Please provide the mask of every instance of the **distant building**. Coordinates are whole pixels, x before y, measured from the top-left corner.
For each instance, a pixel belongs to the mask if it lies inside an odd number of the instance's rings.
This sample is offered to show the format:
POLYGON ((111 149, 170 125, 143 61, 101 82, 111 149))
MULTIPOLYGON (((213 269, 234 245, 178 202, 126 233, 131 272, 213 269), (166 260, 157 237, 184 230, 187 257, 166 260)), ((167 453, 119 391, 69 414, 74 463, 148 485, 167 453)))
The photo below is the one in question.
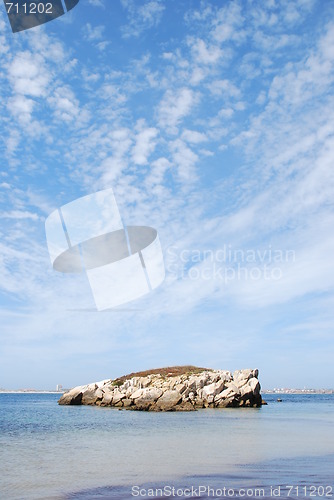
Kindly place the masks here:
POLYGON ((59 383, 56 387, 56 392, 62 392, 63 390, 63 386, 60 384, 59 383))

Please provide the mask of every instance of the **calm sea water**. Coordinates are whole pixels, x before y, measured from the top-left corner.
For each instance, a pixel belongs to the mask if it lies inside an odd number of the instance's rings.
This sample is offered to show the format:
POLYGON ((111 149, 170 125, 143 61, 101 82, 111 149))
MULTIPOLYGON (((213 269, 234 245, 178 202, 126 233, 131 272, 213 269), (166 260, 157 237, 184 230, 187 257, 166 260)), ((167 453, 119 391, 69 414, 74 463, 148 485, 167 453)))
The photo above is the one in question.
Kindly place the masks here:
POLYGON ((109 499, 161 498, 160 490, 156 493, 148 488, 165 488, 163 498, 187 498, 192 493, 194 498, 235 498, 243 496, 249 498, 333 498, 334 466, 334 395, 282 395, 283 403, 276 402, 277 396, 265 395, 269 405, 258 409, 238 409, 204 410, 187 413, 155 413, 124 411, 109 408, 57 406, 57 394, 0 394, 0 500, 68 499, 109 499), (212 490, 198 490, 199 486, 212 490), (294 487, 289 494, 288 485, 294 487))

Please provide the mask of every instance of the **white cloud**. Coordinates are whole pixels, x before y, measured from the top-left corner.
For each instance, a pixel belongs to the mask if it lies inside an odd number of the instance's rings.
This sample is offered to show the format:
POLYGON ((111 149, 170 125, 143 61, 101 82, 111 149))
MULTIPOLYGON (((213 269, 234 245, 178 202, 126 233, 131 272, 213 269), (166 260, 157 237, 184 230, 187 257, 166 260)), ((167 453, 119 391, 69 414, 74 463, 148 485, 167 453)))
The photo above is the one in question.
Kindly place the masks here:
POLYGON ((173 162, 177 167, 177 172, 179 180, 183 182, 188 186, 193 184, 197 178, 197 174, 195 168, 195 166, 198 160, 198 155, 191 150, 182 140, 178 139, 170 143, 170 148, 172 152, 173 162))
POLYGON ((155 0, 146 1, 140 5, 140 4, 133 0, 121 0, 123 7, 128 11, 129 23, 122 27, 123 35, 126 38, 134 36, 137 37, 144 31, 158 25, 160 23, 165 7, 161 1, 155 0))
POLYGON ((110 41, 104 40, 106 41, 102 41, 96 44, 96 46, 98 49, 98 50, 102 51, 102 52, 106 50, 106 49, 111 43, 110 41))
MULTIPOLYGON (((11 156, 17 149, 20 142, 20 135, 18 131, 14 129, 15 130, 10 130, 5 140, 6 146, 6 150, 7 156, 11 157, 11 156)), ((28 120, 31 115, 32 110, 34 105, 32 105, 31 109, 27 109, 27 103, 22 103, 16 102, 12 100, 11 102, 15 102, 14 107, 15 109, 10 108, 10 111, 20 119, 23 123, 28 120), (20 113, 27 114, 22 117, 20 113)))
POLYGON ((162 185, 163 183, 166 172, 172 167, 168 159, 164 157, 162 157, 152 162, 150 171, 148 175, 145 180, 145 184, 148 191, 150 191, 158 185, 162 185))
POLYGON ((183 118, 190 114, 193 108, 198 101, 198 95, 189 88, 184 87, 175 91, 167 90, 159 105, 158 114, 160 127, 165 128, 172 133, 177 133, 177 126, 179 125, 183 118))
POLYGON ((184 141, 196 144, 207 141, 207 137, 204 133, 192 130, 186 129, 182 132, 182 133, 181 137, 184 141))
POLYGON ((135 144, 132 150, 132 159, 135 164, 140 165, 144 165, 148 162, 148 158, 150 154, 154 151, 156 144, 155 140, 158 134, 158 129, 150 127, 152 128, 144 128, 137 133, 135 139, 135 144))
POLYGON ((12 210, 13 211, 6 212, 2 212, 0 215, 1 218, 8 219, 17 219, 15 220, 25 219, 38 220, 39 216, 35 213, 30 212, 26 211, 12 210))
POLYGON ((64 123, 70 123, 75 122, 75 127, 78 128, 84 125, 89 119, 89 114, 87 110, 81 108, 79 101, 70 87, 65 85, 56 88, 47 100, 48 103, 53 110, 55 119, 64 123))
POLYGON ((196 64, 215 64, 219 61, 222 56, 223 52, 218 46, 214 45, 209 46, 205 41, 199 38, 196 39, 192 38, 188 42, 191 48, 192 53, 196 64))
POLYGON ((208 87, 211 93, 216 96, 221 96, 223 95, 226 99, 227 98, 231 97, 236 98, 240 96, 240 90, 229 80, 225 79, 223 80, 215 80, 208 84, 208 87))
POLYGON ((100 7, 105 8, 104 0, 87 0, 90 5, 92 5, 96 7, 100 7))
MULTIPOLYGON (((25 126, 31 121, 32 117, 32 113, 34 108, 36 104, 34 100, 25 97, 20 95, 14 97, 9 99, 8 104, 8 108, 12 115, 17 118, 20 123, 25 126)), ((16 142, 9 145, 11 150, 14 150, 16 142)))
POLYGON ((8 70, 9 80, 15 93, 26 96, 39 97, 45 96, 47 92, 47 88, 50 81, 50 75, 45 66, 43 59, 37 54, 33 56, 30 52, 26 51, 25 52, 21 52, 16 55, 10 65, 8 70))
POLYGON ((83 29, 85 38, 90 42, 95 41, 101 40, 102 36, 103 38, 103 33, 105 29, 105 26, 101 25, 93 27, 90 23, 87 23, 83 29))
POLYGON ((127 100, 127 96, 122 90, 119 86, 110 83, 106 83, 101 87, 100 94, 102 98, 106 100, 110 100, 113 105, 119 105, 125 103, 127 100))
POLYGON ((233 116, 234 112, 235 111, 231 108, 223 108, 219 111, 218 115, 223 118, 226 119, 231 118, 233 116))
POLYGON ((245 38, 245 32, 242 28, 244 21, 244 17, 242 14, 241 4, 237 1, 227 3, 223 8, 219 9, 215 16, 213 24, 214 29, 213 30, 212 35, 215 40, 220 43, 230 40, 236 41, 240 41, 245 38))
POLYGON ((110 132, 105 140, 107 144, 110 143, 110 153, 102 162, 99 170, 102 172, 102 187, 110 187, 114 183, 119 180, 122 174, 128 166, 129 161, 128 154, 132 145, 133 145, 132 134, 130 130, 126 128, 119 128, 110 132))

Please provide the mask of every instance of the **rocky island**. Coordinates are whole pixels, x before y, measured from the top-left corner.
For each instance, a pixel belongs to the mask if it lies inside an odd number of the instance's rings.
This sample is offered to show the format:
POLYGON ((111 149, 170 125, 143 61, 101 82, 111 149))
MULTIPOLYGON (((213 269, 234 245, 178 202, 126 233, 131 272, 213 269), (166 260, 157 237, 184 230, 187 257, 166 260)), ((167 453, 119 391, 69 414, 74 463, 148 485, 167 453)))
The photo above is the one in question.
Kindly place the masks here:
POLYGON ((249 407, 260 407, 263 403, 261 395, 257 369, 248 369, 238 370, 233 373, 225 370, 217 370, 187 366, 155 369, 143 372, 132 373, 114 380, 109 379, 87 385, 75 387, 62 395, 58 402, 61 405, 91 405, 117 407, 131 410, 158 411, 189 411, 204 408, 249 407))

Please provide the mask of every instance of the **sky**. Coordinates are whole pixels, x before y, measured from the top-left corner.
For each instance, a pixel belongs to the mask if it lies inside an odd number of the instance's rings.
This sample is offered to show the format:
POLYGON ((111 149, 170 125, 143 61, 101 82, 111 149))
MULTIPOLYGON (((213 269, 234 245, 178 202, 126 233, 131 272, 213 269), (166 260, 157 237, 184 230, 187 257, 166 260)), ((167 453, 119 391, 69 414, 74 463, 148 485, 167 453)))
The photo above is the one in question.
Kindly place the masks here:
POLYGON ((330 0, 167 0, 81 0, 75 8, 58 19, 26 31, 12 33, 3 4, 0 13, 0 388, 55 389, 56 384, 70 387, 155 367, 189 364, 220 369, 258 368, 261 387, 334 387, 334 230, 334 119, 334 3, 330 0), (77 198, 112 187, 124 224, 153 226, 159 233, 167 275, 162 285, 144 297, 113 309, 97 313, 86 275, 62 274, 52 269, 46 242, 44 221, 52 211, 77 198))

